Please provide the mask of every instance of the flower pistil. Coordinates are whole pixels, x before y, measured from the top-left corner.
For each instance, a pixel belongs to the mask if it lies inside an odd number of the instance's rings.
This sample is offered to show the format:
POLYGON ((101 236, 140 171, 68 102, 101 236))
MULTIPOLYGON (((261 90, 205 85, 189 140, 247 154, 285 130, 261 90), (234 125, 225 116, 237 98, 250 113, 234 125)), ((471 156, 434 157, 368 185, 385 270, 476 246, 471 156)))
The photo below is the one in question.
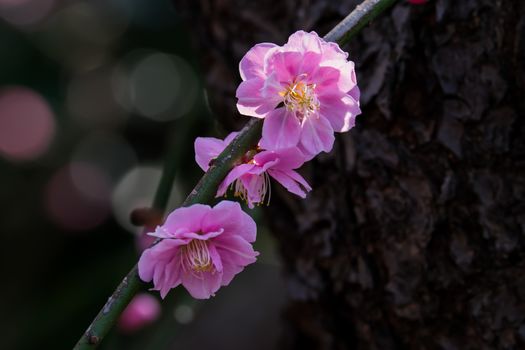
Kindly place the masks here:
POLYGON ((191 271, 195 273, 208 272, 213 271, 213 265, 208 246, 206 241, 197 239, 193 239, 186 245, 182 247, 182 253, 183 257, 182 262, 182 267, 184 271, 191 271))

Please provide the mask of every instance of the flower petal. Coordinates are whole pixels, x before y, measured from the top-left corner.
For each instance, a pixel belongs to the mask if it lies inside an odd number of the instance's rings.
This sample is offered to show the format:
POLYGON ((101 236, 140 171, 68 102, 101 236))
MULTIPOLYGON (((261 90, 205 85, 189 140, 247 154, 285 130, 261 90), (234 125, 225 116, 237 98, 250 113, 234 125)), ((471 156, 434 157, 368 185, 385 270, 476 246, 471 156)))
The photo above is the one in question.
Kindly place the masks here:
POLYGON ((203 220, 203 230, 210 231, 215 231, 221 229, 225 230, 222 235, 223 236, 237 235, 249 242, 255 241, 256 235, 256 225, 253 219, 241 209, 240 203, 224 200, 217 204, 207 216, 203 220))
POLYGON ((288 111, 285 107, 279 108, 269 113, 265 119, 262 132, 262 138, 260 142, 261 147, 269 150, 273 150, 292 147, 296 146, 298 144, 301 132, 301 126, 299 121, 293 112, 288 111))
POLYGON ((182 240, 174 239, 161 240, 158 244, 157 244, 145 250, 140 257, 138 266, 139 268, 139 275, 143 281, 148 282, 152 280, 153 276, 153 271, 158 263, 160 266, 159 262, 165 262, 169 260, 176 254, 179 249, 179 247, 186 244, 186 242, 182 240))
POLYGON ((241 176, 247 173, 252 169, 253 169, 255 165, 251 164, 241 164, 237 166, 236 166, 230 171, 226 177, 219 186, 216 197, 222 196, 227 192, 228 186, 241 176))
POLYGON ((323 68, 329 68, 334 69, 340 73, 335 84, 339 90, 345 92, 351 90, 357 83, 355 73, 355 66, 354 62, 350 61, 346 61, 346 59, 336 59, 332 60, 323 60, 322 62, 323 68))
POLYGON ((348 93, 348 95, 351 97, 357 102, 358 106, 361 104, 359 103, 360 97, 360 90, 358 86, 356 84, 348 93))
POLYGON ((203 229, 202 228, 202 232, 182 232, 177 235, 177 238, 180 239, 188 241, 188 242, 194 239, 205 241, 211 239, 220 235, 223 233, 223 229, 219 228, 219 229, 212 231, 207 231, 203 229))
POLYGON ((261 95, 261 90, 264 85, 264 80, 258 78, 254 78, 249 80, 242 82, 237 89, 236 96, 238 100, 237 104, 237 108, 241 114, 254 117, 263 118, 264 114, 257 113, 258 108, 266 102, 261 95))
POLYGON ((328 120, 320 115, 316 118, 315 116, 311 116, 303 121, 303 127, 300 142, 301 149, 307 158, 310 159, 316 155, 323 151, 328 152, 332 149, 334 141, 334 132, 328 120))
POLYGON ((321 61, 322 57, 319 53, 317 53, 310 51, 308 51, 303 54, 301 65, 297 69, 297 76, 303 75, 307 77, 315 74, 319 68, 319 65, 321 61))
POLYGON ((235 264, 231 261, 230 257, 227 257, 222 260, 223 262, 223 274, 221 284, 222 286, 226 286, 229 285, 235 276, 236 275, 244 270, 244 266, 235 264))
POLYGON ((341 73, 341 77, 338 84, 340 89, 344 91, 349 91, 357 85, 357 81, 355 71, 355 62, 349 61, 339 66, 341 73))
MULTIPOLYGON (((282 98, 279 93, 283 91, 288 84, 285 82, 281 82, 277 76, 276 72, 271 72, 265 80, 261 92, 262 99, 263 98, 273 102, 268 106, 274 106, 270 110, 275 108, 276 105, 282 102, 282 98)), ((265 111, 262 108, 261 111, 265 111)), ((266 113, 270 111, 268 110, 266 113)))
POLYGON ((253 159, 255 166, 249 173, 253 175, 260 175, 268 169, 277 165, 280 161, 274 151, 264 151, 255 155, 253 159))
POLYGON ((283 82, 292 83, 297 76, 299 67, 301 67, 303 62, 303 54, 299 52, 283 51, 277 51, 268 56, 265 62, 265 66, 264 70, 266 75, 271 75, 269 74, 274 73, 277 81, 283 82))
POLYGON ((301 30, 292 34, 289 38, 287 44, 284 45, 284 49, 302 52, 311 51, 318 53, 321 53, 321 48, 322 42, 317 33, 313 31, 309 33, 301 30))
POLYGON ((256 261, 256 257, 258 254, 258 252, 253 251, 253 247, 250 252, 249 248, 243 245, 240 249, 244 251, 243 255, 253 256, 253 258, 239 257, 235 254, 232 254, 231 252, 218 249, 218 251, 222 253, 221 258, 223 266, 222 286, 228 285, 233 279, 235 275, 243 271, 244 267, 256 261))
POLYGON ((179 238, 177 236, 184 232, 188 232, 186 228, 180 228, 172 232, 167 230, 162 226, 157 226, 154 232, 147 233, 148 236, 160 238, 165 239, 179 238))
POLYGON ((201 221, 204 216, 211 210, 211 206, 200 204, 195 204, 191 206, 179 208, 169 214, 165 222, 162 226, 164 229, 171 233, 179 232, 199 232, 201 228, 201 221))
POLYGON ((238 235, 227 235, 216 238, 212 243, 217 250, 223 261, 223 266, 226 265, 226 260, 238 266, 245 266, 255 262, 259 253, 254 250, 251 244, 238 235))
POLYGON ((341 74, 340 71, 332 67, 320 67, 316 72, 316 73, 309 78, 309 82, 317 84, 315 90, 318 97, 328 94, 341 94, 345 91, 339 89, 338 83, 341 74))
POLYGON ((260 118, 264 118, 268 112, 274 109, 279 104, 282 99, 278 93, 280 90, 280 85, 275 86, 271 85, 272 81, 268 80, 264 81, 258 77, 242 82, 237 89, 236 96, 238 100, 237 104, 237 108, 241 114, 260 118))
POLYGON ((348 95, 338 96, 321 96, 320 99, 321 105, 319 113, 327 119, 334 130, 338 132, 345 132, 351 129, 355 124, 355 117, 361 113, 358 103, 353 98, 348 95))
POLYGON ((258 164, 267 164, 272 161, 271 169, 296 169, 303 165, 305 160, 304 154, 296 147, 290 147, 292 148, 281 149, 274 151, 265 151, 261 152, 254 156, 254 161, 258 164), (275 162, 276 159, 279 162, 275 162))
POLYGON ((306 181, 299 174, 292 170, 284 171, 276 170, 271 169, 269 172, 270 176, 280 183, 282 185, 290 192, 295 194, 302 198, 306 198, 306 192, 311 190, 311 188, 306 181))
POLYGON ((159 290, 161 298, 164 299, 170 290, 178 286, 181 282, 181 266, 180 262, 181 260, 180 249, 166 265, 164 273, 164 278, 160 285, 156 285, 155 290, 159 290))
POLYGON ((346 61, 348 57, 348 53, 342 50, 337 43, 333 42, 325 42, 322 44, 323 62, 326 60, 329 61, 336 61, 334 60, 341 61, 346 61))
POLYGON ((222 273, 217 271, 211 272, 202 272, 197 275, 190 272, 182 272, 182 284, 187 290, 191 296, 197 299, 207 299, 214 295, 215 292, 220 288, 222 279, 222 273))
POLYGON ((286 175, 293 179, 293 180, 297 182, 308 192, 312 190, 311 186, 308 183, 298 172, 291 170, 286 172, 286 175))
MULTIPOLYGON (((314 32, 309 33, 302 31, 298 31, 291 35, 287 44, 284 45, 282 50, 296 51, 305 53, 309 52, 313 52, 321 56, 319 63, 322 67, 331 67, 340 73, 335 83, 341 91, 348 91, 356 85, 354 63, 347 61, 348 53, 342 51, 338 44, 325 41, 314 32)), ((324 71, 321 76, 327 74, 324 71)), ((309 73, 314 73, 311 69, 309 73)))
POLYGON ((270 43, 260 43, 251 48, 240 61, 239 68, 240 74, 243 81, 256 77, 263 78, 265 77, 263 69, 264 67, 264 59, 269 50, 273 48, 277 47, 277 45, 270 43))
POLYGON ((278 156, 277 152, 273 151, 268 151, 264 150, 256 154, 253 158, 255 164, 261 167, 270 162, 273 164, 277 160, 278 156))
POLYGON ((232 133, 228 134, 224 140, 224 142, 226 145, 226 146, 230 144, 235 138, 239 133, 240 132, 230 132, 232 133))
POLYGON ((215 138, 209 137, 197 137, 194 142, 195 156, 196 161, 199 166, 202 170, 206 171, 208 170, 210 161, 218 156, 224 149, 228 145, 225 141, 215 138))

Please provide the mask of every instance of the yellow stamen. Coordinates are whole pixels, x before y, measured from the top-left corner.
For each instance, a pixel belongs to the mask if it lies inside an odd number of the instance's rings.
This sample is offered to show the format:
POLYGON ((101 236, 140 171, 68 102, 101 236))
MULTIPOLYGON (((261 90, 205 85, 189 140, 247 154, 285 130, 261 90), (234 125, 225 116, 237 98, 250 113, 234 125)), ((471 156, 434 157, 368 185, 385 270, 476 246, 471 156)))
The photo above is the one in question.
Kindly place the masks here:
POLYGON ((299 81, 295 81, 285 88, 285 90, 279 92, 279 94, 283 99, 284 104, 289 110, 298 112, 299 116, 301 119, 318 110, 320 105, 315 94, 316 84, 308 84, 300 80, 299 81))

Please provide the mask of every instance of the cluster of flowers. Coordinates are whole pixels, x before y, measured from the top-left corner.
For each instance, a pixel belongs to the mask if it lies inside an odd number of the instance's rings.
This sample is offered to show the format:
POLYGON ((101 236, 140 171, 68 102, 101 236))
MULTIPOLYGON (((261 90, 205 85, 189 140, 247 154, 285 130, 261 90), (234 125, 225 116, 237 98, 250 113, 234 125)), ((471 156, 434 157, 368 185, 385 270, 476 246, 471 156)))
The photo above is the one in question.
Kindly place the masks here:
MULTIPOLYGON (((304 198, 311 189, 306 180, 295 170, 321 152, 330 152, 334 142, 334 131, 345 132, 354 127, 355 117, 360 113, 359 95, 353 62, 348 60, 348 54, 342 51, 337 44, 326 42, 313 32, 298 31, 291 36, 284 46, 267 43, 255 45, 240 61, 240 73, 243 81, 238 88, 236 95, 238 99, 237 108, 241 114, 264 119, 262 137, 256 148, 249 150, 229 173, 218 188, 217 197, 224 196, 230 187, 235 195, 246 201, 248 207, 270 201, 270 178, 274 179, 292 193, 304 198)), ((164 224, 148 235, 163 239, 159 243, 144 251, 139 261, 139 274, 142 280, 148 282, 153 281, 154 287, 164 298, 170 289, 182 284, 194 298, 210 298, 222 286, 228 285, 236 274, 255 261, 258 253, 251 247, 256 238, 256 224, 236 202, 224 200, 213 207, 199 204, 175 210, 167 218, 164 224)), ((235 137, 237 133, 232 133, 223 140, 212 138, 197 138, 195 142, 196 163, 206 172, 213 161, 235 137)))

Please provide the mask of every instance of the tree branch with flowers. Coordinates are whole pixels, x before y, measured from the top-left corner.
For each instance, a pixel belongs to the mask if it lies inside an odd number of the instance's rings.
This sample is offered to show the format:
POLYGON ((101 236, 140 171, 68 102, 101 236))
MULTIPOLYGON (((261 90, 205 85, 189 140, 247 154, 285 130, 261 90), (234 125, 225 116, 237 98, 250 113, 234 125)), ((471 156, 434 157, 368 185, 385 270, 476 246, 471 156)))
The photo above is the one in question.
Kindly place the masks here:
MULTIPOLYGON (((258 204, 269 203, 271 194, 270 182, 271 177, 290 192, 304 199, 312 188, 296 170, 321 152, 330 152, 334 142, 334 132, 346 132, 355 126, 355 117, 361 113, 359 106, 359 91, 353 63, 336 42, 345 43, 368 23, 395 2, 395 0, 365 0, 337 26, 323 38, 312 32, 299 31, 291 35, 287 43, 281 46, 270 43, 257 44, 245 54, 239 65, 242 82, 237 90, 237 107, 240 113, 254 118, 240 131, 229 135, 223 140, 212 138, 197 138, 195 142, 195 158, 199 166, 206 172, 180 208, 168 215, 164 223, 148 234, 157 238, 154 244, 143 252, 137 265, 128 273, 77 343, 74 349, 92 349, 97 347, 140 287, 142 282, 153 282, 153 290, 158 290, 163 299, 171 289, 182 284, 194 298, 206 299, 214 295, 221 286, 226 286, 246 266, 256 261, 257 254, 251 245, 256 240, 256 224, 237 202, 223 200, 212 207, 205 204, 225 195, 229 188, 251 208, 258 204)), ((162 195, 173 180, 164 172, 157 194, 162 195)))

